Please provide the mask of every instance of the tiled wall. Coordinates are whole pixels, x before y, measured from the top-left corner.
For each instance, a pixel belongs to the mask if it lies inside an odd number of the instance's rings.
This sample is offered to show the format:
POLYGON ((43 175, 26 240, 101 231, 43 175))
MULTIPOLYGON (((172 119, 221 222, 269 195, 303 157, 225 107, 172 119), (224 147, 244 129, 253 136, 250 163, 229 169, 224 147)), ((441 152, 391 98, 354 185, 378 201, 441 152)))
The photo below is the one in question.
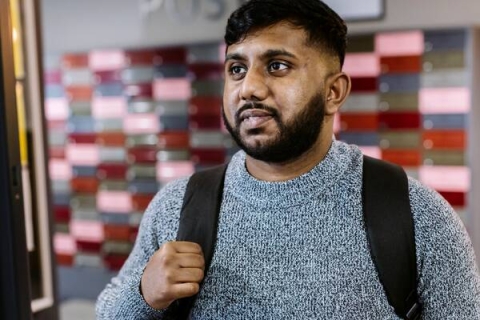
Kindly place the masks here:
MULTIPOLYGON (((50 55, 45 61, 46 109, 49 131, 50 173, 54 198, 55 224, 55 250, 59 264, 65 266, 85 266, 116 270, 122 265, 132 247, 143 211, 158 189, 171 179, 192 173, 195 169, 225 162, 236 149, 222 126, 220 114, 224 46, 216 44, 132 51, 96 51, 79 54, 50 55)), ((466 30, 427 31, 418 30, 352 36, 344 70, 352 76, 353 84, 352 93, 337 120, 337 138, 358 145, 367 154, 403 165, 411 175, 438 190, 456 209, 469 227, 466 201, 471 179, 467 154, 467 120, 471 107, 470 70, 466 59, 468 35, 466 30)))
POLYGON ((468 226, 469 219, 466 202, 471 180, 471 176, 467 155, 468 115, 471 109, 470 69, 467 63, 468 30, 453 30, 394 32, 357 36, 351 38, 344 70, 352 76, 353 84, 351 97, 343 108, 340 117, 340 129, 339 138, 348 142, 360 145, 366 153, 404 166, 410 175, 439 191, 455 208, 468 226))
POLYGON ((48 56, 45 65, 46 114, 49 130, 50 174, 52 181, 56 230, 55 248, 60 265, 103 267, 115 270, 121 266, 131 250, 143 212, 154 195, 162 185, 173 179, 190 174, 196 169, 222 163, 237 149, 222 126, 220 111, 222 87, 224 47, 217 44, 135 51, 95 51, 87 53, 48 56))

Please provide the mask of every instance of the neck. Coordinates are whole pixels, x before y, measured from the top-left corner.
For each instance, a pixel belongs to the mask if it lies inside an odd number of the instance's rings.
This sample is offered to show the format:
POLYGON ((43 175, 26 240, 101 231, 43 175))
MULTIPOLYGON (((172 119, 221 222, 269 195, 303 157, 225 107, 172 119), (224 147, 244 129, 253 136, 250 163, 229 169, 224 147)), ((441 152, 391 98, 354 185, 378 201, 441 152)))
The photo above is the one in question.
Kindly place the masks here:
POLYGON ((257 160, 247 155, 246 160, 246 167, 249 173, 258 180, 269 181, 273 182, 276 181, 285 181, 293 179, 309 171, 324 159, 332 143, 331 134, 328 138, 324 138, 320 135, 319 139, 312 148, 311 148, 299 157, 283 163, 274 163, 257 160))

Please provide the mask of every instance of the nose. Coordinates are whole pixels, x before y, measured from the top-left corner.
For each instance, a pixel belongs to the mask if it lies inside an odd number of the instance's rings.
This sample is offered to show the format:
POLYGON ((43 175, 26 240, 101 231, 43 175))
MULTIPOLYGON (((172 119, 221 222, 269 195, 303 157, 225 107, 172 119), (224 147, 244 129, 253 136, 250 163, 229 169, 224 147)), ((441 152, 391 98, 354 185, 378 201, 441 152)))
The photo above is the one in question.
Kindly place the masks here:
POLYGON ((244 78, 243 78, 240 90, 240 97, 242 100, 253 101, 261 101, 267 99, 269 89, 268 88, 265 77, 261 71, 257 71, 253 69, 249 69, 246 73, 244 78))

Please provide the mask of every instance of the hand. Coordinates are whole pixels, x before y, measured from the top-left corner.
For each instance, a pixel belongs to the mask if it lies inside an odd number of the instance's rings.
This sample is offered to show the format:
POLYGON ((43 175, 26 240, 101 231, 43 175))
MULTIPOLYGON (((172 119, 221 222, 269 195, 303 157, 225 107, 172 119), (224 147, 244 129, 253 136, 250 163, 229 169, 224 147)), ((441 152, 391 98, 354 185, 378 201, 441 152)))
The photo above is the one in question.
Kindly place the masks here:
POLYGON ((141 283, 141 292, 146 302, 152 307, 156 309, 162 309, 166 308, 174 301, 178 299, 193 296, 199 292, 199 283, 204 279, 205 261, 201 247, 197 243, 189 242, 169 242, 162 245, 154 254, 148 263, 142 276, 141 283))

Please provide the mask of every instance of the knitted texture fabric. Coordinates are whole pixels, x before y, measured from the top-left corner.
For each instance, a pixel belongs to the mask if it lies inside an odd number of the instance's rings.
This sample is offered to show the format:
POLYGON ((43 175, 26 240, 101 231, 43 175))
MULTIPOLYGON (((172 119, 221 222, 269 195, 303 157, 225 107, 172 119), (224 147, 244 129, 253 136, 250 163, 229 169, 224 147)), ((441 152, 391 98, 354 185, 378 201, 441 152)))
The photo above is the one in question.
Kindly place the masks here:
MULTIPOLYGON (((370 255, 362 212, 362 155, 358 148, 338 141, 334 141, 324 160, 305 175, 283 182, 268 182, 255 179, 246 171, 244 151, 237 153, 232 159, 227 170, 214 257, 193 310, 191 319, 398 319, 387 300, 370 255)), ((414 222, 419 280, 418 292, 424 309, 421 319, 480 319, 480 279, 471 242, 461 221, 443 198, 433 191, 410 178, 409 189, 414 222)), ((175 240, 182 203, 188 177, 166 185, 155 197, 145 213, 134 249, 121 271, 102 292, 97 301, 97 319, 164 319, 164 311, 151 309, 140 294, 140 281, 143 270, 150 257, 164 242, 175 240)))

